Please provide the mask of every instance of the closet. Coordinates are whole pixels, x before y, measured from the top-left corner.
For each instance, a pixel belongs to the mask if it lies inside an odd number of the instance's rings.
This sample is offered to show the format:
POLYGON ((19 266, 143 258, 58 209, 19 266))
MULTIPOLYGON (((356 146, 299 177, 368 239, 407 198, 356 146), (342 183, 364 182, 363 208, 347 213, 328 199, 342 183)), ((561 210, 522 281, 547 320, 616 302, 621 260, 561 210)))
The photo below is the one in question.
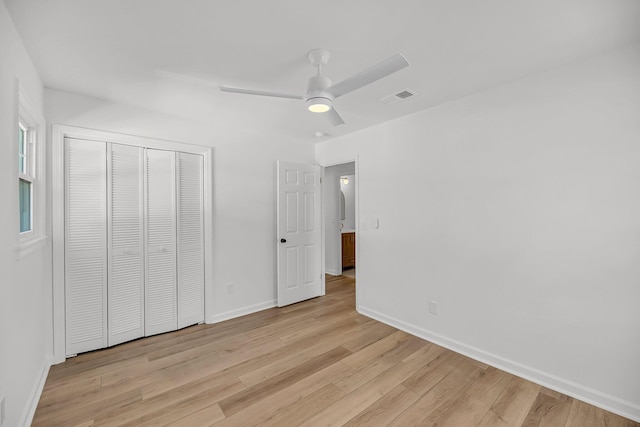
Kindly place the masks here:
POLYGON ((114 143, 65 138, 65 288, 66 354, 70 355, 114 345, 141 337, 171 331, 204 321, 203 156, 196 154, 161 150, 114 143))

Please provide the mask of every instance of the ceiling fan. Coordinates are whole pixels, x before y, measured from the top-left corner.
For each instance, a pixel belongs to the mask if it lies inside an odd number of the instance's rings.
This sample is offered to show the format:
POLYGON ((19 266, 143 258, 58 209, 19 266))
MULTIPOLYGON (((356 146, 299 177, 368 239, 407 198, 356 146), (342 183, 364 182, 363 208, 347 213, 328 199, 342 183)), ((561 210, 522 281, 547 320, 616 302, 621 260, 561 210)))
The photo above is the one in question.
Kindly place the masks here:
POLYGON ((322 74, 322 66, 326 65, 331 53, 325 49, 313 49, 308 54, 309 61, 317 70, 317 74, 309 79, 307 91, 305 95, 299 95, 265 91, 238 88, 227 86, 221 86, 220 91, 252 95, 268 96, 273 97, 304 100, 310 112, 325 113, 330 122, 335 126, 345 123, 333 106, 333 100, 358 89, 409 66, 409 62, 403 55, 398 53, 375 65, 333 86, 330 79, 322 74))

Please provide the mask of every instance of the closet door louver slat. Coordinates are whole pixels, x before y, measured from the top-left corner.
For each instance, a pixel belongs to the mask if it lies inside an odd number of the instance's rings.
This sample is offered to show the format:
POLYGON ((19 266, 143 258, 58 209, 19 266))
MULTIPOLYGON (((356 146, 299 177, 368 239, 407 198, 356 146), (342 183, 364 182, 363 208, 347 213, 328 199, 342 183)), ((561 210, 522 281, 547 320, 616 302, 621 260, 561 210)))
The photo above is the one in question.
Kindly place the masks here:
POLYGON ((110 346, 144 336, 144 285, 143 230, 143 148, 116 144, 109 144, 108 170, 109 186, 108 200, 109 248, 108 293, 108 316, 109 322, 108 345, 110 346))
POLYGON ((66 326, 66 353, 70 355, 107 346, 107 297, 106 293, 107 269, 106 174, 106 144, 102 142, 84 141, 66 138, 65 143, 65 294, 66 326))
POLYGON ((178 327, 180 328, 204 321, 204 271, 203 206, 203 156, 179 152, 177 156, 177 202, 178 250, 177 254, 178 274, 178 327))

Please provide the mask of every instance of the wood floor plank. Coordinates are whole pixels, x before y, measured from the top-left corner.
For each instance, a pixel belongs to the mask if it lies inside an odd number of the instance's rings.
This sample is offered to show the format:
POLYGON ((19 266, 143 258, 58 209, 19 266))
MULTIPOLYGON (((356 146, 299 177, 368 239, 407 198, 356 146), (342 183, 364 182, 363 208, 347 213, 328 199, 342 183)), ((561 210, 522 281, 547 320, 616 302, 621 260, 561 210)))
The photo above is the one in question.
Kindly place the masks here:
POLYGON ((221 401, 220 406, 225 414, 228 416, 240 411, 246 406, 251 405, 259 400, 292 384, 309 375, 319 371, 326 367, 336 363, 351 353, 342 347, 338 347, 327 352, 304 363, 294 367, 266 381, 259 383, 221 401))
POLYGON ((344 397, 345 393, 333 384, 329 383, 316 391, 290 405, 281 408, 270 417, 259 423, 261 427, 297 426, 314 416, 326 408, 344 397))
POLYGON ((275 308, 212 325, 199 325, 126 343, 107 349, 79 355, 51 368, 33 422, 34 426, 90 427, 145 426, 215 427, 361 425, 406 427, 416 425, 446 426, 581 427, 597 426, 618 427, 640 427, 637 423, 529 382, 368 318, 355 311, 355 281, 349 278, 327 276, 326 295, 282 308, 275 308))
MULTIPOLYGON (((368 353, 365 359, 357 359, 361 365, 356 365, 353 372, 337 381, 335 384, 347 393, 350 393, 397 364, 404 359, 415 353, 420 352, 427 344, 423 340, 415 339, 415 337, 404 339, 404 336, 397 346, 383 351, 387 346, 377 348, 374 353, 368 352, 366 348, 361 351, 368 353)), ((422 359, 416 359, 414 362, 421 366, 426 362, 422 359)), ((404 364, 410 366, 412 371, 415 369, 413 362, 404 364)), ((354 360, 350 360, 351 364, 354 365, 354 360)))
POLYGON ((40 414, 33 420, 32 426, 42 426, 44 427, 74 425, 92 420, 96 417, 108 412, 113 411, 132 403, 141 400, 141 396, 139 390, 134 390, 126 393, 104 396, 98 399, 94 399, 87 402, 83 399, 77 399, 65 405, 61 405, 50 411, 46 412, 36 410, 40 414))
POLYGON ((419 398, 417 394, 400 384, 379 399, 357 415, 349 420, 345 425, 350 427, 361 426, 383 426, 389 423, 419 398))
POLYGON ((197 357, 202 354, 217 351, 221 348, 234 347, 241 345, 247 341, 247 337, 241 334, 236 334, 214 339, 210 336, 198 336, 188 340, 182 340, 182 342, 171 347, 154 350, 146 353, 148 360, 152 361, 173 356, 179 360, 186 360, 197 357))
POLYGON ((541 387, 538 385, 517 377, 513 377, 509 383, 480 422, 479 427, 517 426, 521 426, 536 399, 541 387))
POLYGON ((478 378, 472 383, 466 393, 483 401, 489 405, 493 405, 493 404, 506 387, 512 378, 512 375, 489 366, 485 371, 481 372, 478 378))
POLYGON ((276 417, 280 410, 303 400, 308 396, 312 394, 353 370, 352 368, 340 362, 338 362, 287 387, 253 404, 215 424, 216 427, 252 426, 261 425, 266 422, 272 417, 276 417))
POLYGON ((97 376, 86 379, 73 384, 69 384, 54 388, 50 386, 46 393, 44 391, 38 405, 38 407, 42 409, 50 406, 62 404, 76 396, 95 392, 102 387, 102 376, 97 376))
POLYGON ((342 362, 352 367, 357 368, 364 365, 371 360, 394 349, 409 339, 412 336, 402 331, 397 331, 392 334, 370 345, 348 357, 342 362))
POLYGON ((48 376, 48 381, 51 377, 51 384, 45 387, 46 391, 55 393, 57 389, 63 387, 74 386, 85 381, 100 377, 108 373, 112 373, 122 369, 126 369, 132 367, 139 367, 149 363, 145 355, 141 355, 128 359, 118 360, 111 363, 100 364, 92 368, 72 369, 67 370, 65 374, 60 377, 52 376, 48 376))
POLYGON ((247 386, 251 386, 277 375, 297 365, 305 362, 325 352, 329 348, 343 347, 343 342, 362 334, 362 330, 354 326, 352 321, 336 327, 329 336, 320 341, 310 346, 305 342, 305 347, 297 347, 287 355, 270 364, 261 366, 261 367, 239 377, 242 382, 247 386))
POLYGON ((317 414, 300 425, 306 427, 319 425, 328 426, 338 426, 347 423, 350 419, 355 417, 377 401, 388 392, 399 385, 403 379, 407 377, 410 373, 411 368, 403 362, 400 362, 356 390, 350 393, 340 400, 317 414))
POLYGON ((371 321, 366 323, 362 323, 361 330, 362 333, 357 337, 351 339, 342 344, 343 346, 354 353, 394 333, 397 330, 388 325, 375 321, 371 321))
POLYGON ((194 362, 189 362, 169 367, 158 372, 158 380, 151 384, 144 386, 141 391, 144 398, 148 398, 167 391, 179 386, 185 385, 193 381, 197 381, 201 377, 216 373, 236 364, 250 359, 253 357, 268 353, 281 347, 283 343, 271 340, 257 346, 242 348, 215 353, 206 358, 200 359, 194 362))
POLYGON ((452 370, 443 378, 427 391, 409 408, 393 421, 390 425, 398 427, 421 424, 431 413, 449 401, 454 400, 459 397, 459 392, 476 379, 480 375, 481 369, 472 364, 468 363, 460 368, 452 370))
POLYGON ((562 397, 555 397, 547 393, 541 391, 534 402, 522 425, 524 427, 545 427, 564 426, 568 418, 571 407, 571 399, 562 397))
POLYGON ((147 426, 164 426, 169 425, 198 412, 210 407, 216 400, 217 391, 212 391, 199 394, 193 397, 187 399, 183 399, 171 404, 165 406, 155 411, 147 413, 128 422, 119 425, 125 427, 131 427, 144 425, 147 426))
POLYGON ((450 399, 447 403, 442 405, 426 417, 421 423, 422 426, 436 427, 439 426, 477 426, 490 407, 490 405, 474 396, 465 393, 457 399, 450 399))
POLYGON ((214 425, 218 421, 225 418, 224 414, 218 405, 214 404, 196 412, 168 424, 168 426, 179 427, 190 426, 209 427, 214 425))
POLYGON ((412 374, 408 379, 404 381, 404 385, 418 394, 422 395, 426 393, 448 375, 456 368, 454 364, 447 363, 454 355, 440 347, 435 349, 430 354, 431 358, 423 367, 412 374))
POLYGON ((245 388, 237 378, 229 377, 231 378, 218 378, 214 381, 202 381, 173 389, 165 393, 160 394, 147 399, 143 399, 132 403, 121 408, 116 412, 111 412, 95 419, 96 425, 107 427, 114 427, 128 424, 147 416, 151 418, 150 414, 157 414, 165 408, 202 395, 206 395, 210 403, 216 402, 245 389, 245 388))
POLYGON ((338 315, 325 319, 321 322, 316 322, 315 324, 302 328, 302 327, 288 334, 279 336, 279 340, 280 340, 286 343, 303 339, 312 338, 310 337, 316 338, 320 335, 332 333, 330 332, 336 328, 355 323, 354 320, 360 314, 348 309, 338 315))
POLYGON ((565 427, 599 427, 603 426, 610 427, 636 427, 640 424, 624 418, 583 402, 573 399, 565 427))

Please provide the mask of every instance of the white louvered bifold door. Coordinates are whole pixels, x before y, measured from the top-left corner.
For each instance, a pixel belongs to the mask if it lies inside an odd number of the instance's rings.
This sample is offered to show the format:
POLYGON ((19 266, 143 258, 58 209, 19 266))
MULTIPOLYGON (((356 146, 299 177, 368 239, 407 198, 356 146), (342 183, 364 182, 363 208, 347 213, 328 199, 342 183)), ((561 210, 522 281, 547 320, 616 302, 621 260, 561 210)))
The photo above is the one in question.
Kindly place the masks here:
POLYGON ((110 346, 144 336, 144 272, 143 229, 143 184, 144 148, 115 144, 108 144, 108 227, 109 255, 108 260, 108 345, 110 346))
POLYGON ((175 152, 147 149, 146 154, 146 246, 147 250, 146 263, 145 333, 146 336, 178 329, 177 328, 176 242, 175 171, 175 152))
POLYGON ((177 255, 178 281, 178 327, 180 328, 204 321, 204 245, 203 202, 203 157, 199 155, 178 152, 177 157, 177 227, 178 249, 177 255))
POLYGON ((65 275, 66 351, 67 355, 93 350, 107 346, 107 231, 106 208, 107 199, 106 190, 106 143, 65 138, 65 275))

